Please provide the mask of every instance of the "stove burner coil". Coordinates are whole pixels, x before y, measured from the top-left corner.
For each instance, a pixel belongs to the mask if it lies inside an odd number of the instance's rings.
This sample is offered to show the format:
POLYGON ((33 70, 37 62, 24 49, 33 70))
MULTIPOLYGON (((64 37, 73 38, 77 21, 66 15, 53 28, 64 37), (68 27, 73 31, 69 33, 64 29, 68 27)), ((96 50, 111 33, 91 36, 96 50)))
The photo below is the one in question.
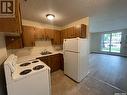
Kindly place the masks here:
POLYGON ((37 66, 36 66, 32 69, 35 70, 39 70, 45 67, 43 65, 39 65, 37 66))
POLYGON ((23 71, 19 74, 21 75, 25 75, 31 72, 33 70, 30 69, 28 69, 23 71))
POLYGON ((19 66, 22 67, 30 65, 32 63, 24 63, 19 66))
POLYGON ((34 61, 31 63, 36 63, 40 61, 34 61))

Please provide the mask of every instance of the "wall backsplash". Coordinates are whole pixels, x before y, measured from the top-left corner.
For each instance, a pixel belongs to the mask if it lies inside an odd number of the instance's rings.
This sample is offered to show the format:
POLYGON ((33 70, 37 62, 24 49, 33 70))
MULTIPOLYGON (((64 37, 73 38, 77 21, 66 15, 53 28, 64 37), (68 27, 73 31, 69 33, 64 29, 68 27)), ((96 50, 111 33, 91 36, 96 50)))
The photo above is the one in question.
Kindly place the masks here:
POLYGON ((51 52, 62 49, 62 46, 52 46, 50 39, 49 41, 36 41, 35 43, 35 47, 25 47, 21 49, 11 49, 7 50, 8 54, 8 55, 13 54, 17 55, 19 57, 27 56, 35 54, 38 54, 45 50, 45 49, 49 51, 53 51, 51 52))

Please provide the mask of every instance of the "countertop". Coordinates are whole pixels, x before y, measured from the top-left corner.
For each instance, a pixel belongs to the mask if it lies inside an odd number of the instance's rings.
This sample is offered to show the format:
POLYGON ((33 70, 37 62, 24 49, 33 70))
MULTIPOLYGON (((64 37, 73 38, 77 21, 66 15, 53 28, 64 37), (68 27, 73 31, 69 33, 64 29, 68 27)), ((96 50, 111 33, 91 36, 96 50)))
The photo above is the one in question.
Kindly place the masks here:
POLYGON ((29 60, 36 59, 36 58, 48 56, 58 54, 63 54, 63 51, 53 51, 52 54, 43 55, 39 54, 32 54, 27 56, 19 57, 18 59, 18 63, 19 63, 29 60))

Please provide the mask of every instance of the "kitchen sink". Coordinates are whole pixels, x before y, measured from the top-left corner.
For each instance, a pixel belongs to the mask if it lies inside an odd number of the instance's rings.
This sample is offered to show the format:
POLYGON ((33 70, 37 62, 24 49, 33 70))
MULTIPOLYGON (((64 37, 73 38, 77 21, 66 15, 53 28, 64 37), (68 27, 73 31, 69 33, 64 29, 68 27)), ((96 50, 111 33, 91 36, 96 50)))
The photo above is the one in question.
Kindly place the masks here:
POLYGON ((44 51, 40 53, 42 54, 40 55, 44 55, 51 54, 53 53, 48 51, 44 51))

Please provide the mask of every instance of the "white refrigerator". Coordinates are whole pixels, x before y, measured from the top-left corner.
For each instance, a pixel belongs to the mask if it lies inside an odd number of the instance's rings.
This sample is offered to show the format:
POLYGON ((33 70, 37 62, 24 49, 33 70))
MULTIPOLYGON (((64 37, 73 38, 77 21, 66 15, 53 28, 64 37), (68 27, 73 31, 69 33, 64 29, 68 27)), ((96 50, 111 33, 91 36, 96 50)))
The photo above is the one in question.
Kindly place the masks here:
POLYGON ((76 38, 72 38, 74 39, 64 39, 63 49, 64 51, 64 74, 71 78, 72 79, 77 82, 79 82, 83 79, 85 78, 88 73, 88 69, 89 61, 88 63, 89 57, 89 46, 88 39, 76 38))

